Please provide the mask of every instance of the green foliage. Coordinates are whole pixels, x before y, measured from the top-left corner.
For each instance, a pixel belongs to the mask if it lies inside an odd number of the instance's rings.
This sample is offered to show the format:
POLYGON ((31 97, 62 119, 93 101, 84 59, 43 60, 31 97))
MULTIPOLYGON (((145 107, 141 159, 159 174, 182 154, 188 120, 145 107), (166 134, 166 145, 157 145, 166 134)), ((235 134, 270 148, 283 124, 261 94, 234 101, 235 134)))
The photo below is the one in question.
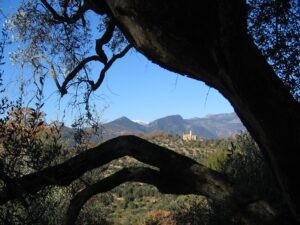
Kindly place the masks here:
POLYGON ((88 204, 85 205, 82 209, 76 222, 76 224, 81 225, 87 224, 88 225, 108 225, 112 224, 105 218, 105 210, 103 210, 104 206, 100 201, 102 200, 98 198, 93 198, 91 199, 90 199, 88 204))
POLYGON ((155 135, 152 134, 148 136, 141 136, 145 139, 149 141, 154 143, 172 150, 178 153, 192 158, 201 163, 205 162, 208 157, 212 154, 219 151, 219 150, 224 149, 224 146, 226 146, 227 141, 222 139, 218 140, 218 139, 201 140, 191 141, 185 141, 179 136, 175 136, 169 135, 162 133, 155 133, 155 135))
POLYGON ((5 225, 9 224, 10 225, 32 224, 39 225, 46 224, 53 225, 60 224, 62 220, 64 213, 63 209, 65 208, 67 201, 67 197, 66 193, 64 189, 52 188, 48 188, 41 191, 34 195, 23 196, 25 198, 12 201, 0 207, 0 224, 5 225))
POLYGON ((45 126, 43 115, 37 110, 30 108, 24 108, 16 106, 9 111, 8 119, 2 121, 0 125, 1 127, 0 135, 2 140, 2 146, 4 150, 0 156, 5 166, 4 170, 8 176, 15 177, 19 177, 25 174, 40 170, 48 166, 53 165, 56 159, 62 151, 62 145, 58 142, 59 136, 59 127, 53 125, 45 126))
POLYGON ((215 170, 220 170, 222 166, 222 162, 226 161, 227 157, 227 153, 226 150, 220 150, 213 153, 209 156, 207 160, 204 161, 204 164, 209 167, 215 170))
MULTIPOLYGON (((64 159, 65 151, 63 144, 60 140, 59 127, 55 124, 46 124, 44 115, 41 111, 42 106, 41 102, 42 98, 42 93, 40 90, 43 81, 41 80, 40 86, 37 86, 37 91, 35 108, 23 107, 22 96, 15 102, 9 102, 7 97, 4 96, 0 106, 0 142, 0 189, 4 188, 7 182, 11 182, 12 178, 20 177, 26 174, 42 170, 44 168, 55 164, 64 159)), ((63 188, 46 187, 33 195, 26 195, 0 206, 0 225, 29 224, 59 224, 62 220, 64 207, 68 198, 68 192, 63 188)))
MULTIPOLYGON (((237 189, 255 196, 259 199, 263 199, 270 203, 274 207, 283 215, 286 215, 286 221, 289 216, 286 210, 287 207, 283 204, 283 200, 279 190, 270 170, 256 144, 248 133, 243 133, 228 140, 223 140, 226 148, 212 153, 204 163, 206 165, 223 173, 227 174, 237 189)), ((175 205, 175 217, 178 224, 202 224, 206 225, 229 224, 243 224, 236 218, 231 218, 231 212, 220 202, 194 199, 190 199, 182 204, 175 205)), ((284 223, 282 224, 288 224, 288 222, 284 223)))
POLYGON ((211 212, 207 201, 204 200, 206 199, 198 199, 193 198, 189 199, 186 200, 189 200, 181 204, 176 206, 174 209, 175 220, 176 220, 178 224, 183 224, 181 225, 188 224, 201 225, 205 225, 208 223, 211 212))
POLYGON ((300 59, 299 55, 300 49, 300 28, 299 30, 300 5, 299 1, 295 0, 276 1, 262 0, 248 0, 247 2, 249 7, 248 28, 249 32, 252 36, 255 42, 281 79, 289 89, 294 96, 296 100, 300 101, 300 67, 299 69, 300 59))
POLYGON ((269 202, 275 207, 278 207, 279 210, 283 210, 284 206, 282 205, 283 200, 274 177, 270 169, 257 145, 250 135, 248 133, 244 133, 236 136, 235 140, 232 141, 227 151, 227 158, 225 161, 221 161, 219 167, 221 172, 228 174, 228 177, 231 179, 238 189, 247 193, 248 192, 259 198, 264 199, 269 202))

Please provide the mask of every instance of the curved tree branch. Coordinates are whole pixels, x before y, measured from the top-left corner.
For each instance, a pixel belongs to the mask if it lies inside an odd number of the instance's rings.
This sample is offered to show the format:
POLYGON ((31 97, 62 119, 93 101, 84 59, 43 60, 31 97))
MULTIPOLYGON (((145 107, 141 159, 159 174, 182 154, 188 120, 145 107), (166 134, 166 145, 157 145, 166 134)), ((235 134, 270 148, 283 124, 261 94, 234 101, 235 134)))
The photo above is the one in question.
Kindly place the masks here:
POLYGON ((55 20, 62 20, 63 18, 63 17, 59 15, 53 7, 49 4, 47 0, 41 0, 42 3, 46 8, 52 15, 55 20))
MULTIPOLYGON (((69 83, 86 64, 92 61, 97 61, 101 62, 104 66, 100 73, 97 81, 88 80, 84 81, 91 85, 91 91, 96 91, 102 83, 104 79, 106 71, 109 69, 116 60, 122 57, 128 52, 132 45, 127 46, 119 53, 113 56, 109 61, 106 54, 103 49, 103 45, 107 44, 111 39, 113 35, 115 28, 115 22, 111 18, 107 24, 106 29, 102 37, 96 40, 96 48, 95 48, 97 55, 91 56, 86 58, 79 63, 66 77, 62 84, 60 86, 54 67, 51 65, 52 76, 56 85, 62 96, 67 95, 67 86, 69 83)), ((76 13, 72 17, 68 17, 65 12, 62 17, 48 2, 47 0, 41 0, 42 3, 51 14, 54 19, 56 23, 74 23, 81 18, 83 19, 83 23, 85 23, 84 20, 83 15, 86 10, 91 9, 95 10, 96 5, 90 1, 84 1, 83 5, 81 5, 76 13)), ((68 5, 68 1, 62 1, 60 2, 62 9, 66 12, 66 8, 68 5)), ((105 9, 105 12, 107 12, 105 5, 99 3, 100 11, 105 9)))
POLYGON ((110 19, 107 24, 106 30, 102 37, 96 40, 96 52, 98 55, 102 60, 103 64, 106 64, 107 62, 107 57, 103 49, 103 45, 107 44, 111 39, 113 35, 115 28, 115 24, 112 19, 110 19))
POLYGON ((201 187, 203 194, 207 195, 213 193, 215 199, 223 199, 230 195, 233 191, 231 185, 223 175, 204 166, 189 158, 135 136, 122 136, 110 140, 96 147, 82 153, 59 165, 47 168, 44 170, 18 178, 12 179, 0 193, 0 205, 12 199, 17 198, 24 194, 34 193, 46 186, 53 185, 64 186, 68 185, 73 181, 81 176, 88 171, 101 166, 113 160, 126 156, 130 156, 142 162, 159 168, 161 172, 167 174, 171 177, 177 177, 180 175, 187 176, 183 173, 198 173, 194 176, 198 179, 193 179, 193 177, 189 177, 191 186, 201 187), (208 190, 207 183, 215 187, 208 190))
POLYGON ((81 69, 83 69, 86 64, 92 61, 98 61, 104 63, 104 66, 101 70, 98 80, 95 82, 91 80, 86 80, 91 86, 91 90, 94 91, 98 89, 102 83, 105 77, 105 75, 108 70, 117 59, 121 58, 131 49, 132 45, 130 44, 129 44, 119 53, 115 55, 106 63, 103 62, 103 59, 98 55, 94 55, 86 58, 79 63, 66 77, 61 86, 59 84, 56 76, 53 76, 55 82, 62 96, 66 94, 67 94, 67 86, 71 80, 75 79, 74 78, 81 69))
POLYGON ((101 71, 98 79, 95 84, 92 85, 92 90, 94 91, 98 89, 102 83, 105 77, 105 75, 107 71, 117 59, 121 58, 133 47, 131 46, 133 45, 129 44, 119 53, 115 55, 106 63, 104 67, 101 71))
POLYGON ((102 62, 101 58, 97 55, 93 55, 93 56, 88 57, 81 61, 66 77, 62 84, 60 89, 59 90, 62 96, 66 94, 67 94, 67 86, 70 81, 74 78, 81 69, 83 69, 86 64, 92 61, 97 61, 102 62))
MULTIPOLYGON (((58 13, 48 2, 47 0, 40 0, 42 3, 46 8, 52 15, 54 21, 52 22, 59 23, 67 23, 71 24, 75 23, 80 19, 81 19, 84 13, 89 9, 88 4, 87 5, 85 0, 83 4, 78 8, 77 12, 70 17, 67 16, 66 13, 62 13, 64 14, 63 16, 58 13)), ((66 9, 63 9, 64 12, 66 12, 66 9)))
MULTIPOLYGON (((158 170, 142 167, 132 167, 128 168, 125 168, 108 177, 101 180, 77 193, 70 203, 66 214, 64 224, 67 225, 74 225, 81 209, 88 200, 95 195, 109 191, 125 182, 140 182, 149 184, 155 186, 161 193, 172 194, 194 194, 203 195, 202 191, 196 187, 190 186, 190 181, 189 176, 175 178, 158 170)), ((232 219, 238 219, 243 221, 245 225, 254 225, 273 224, 276 213, 266 202, 261 200, 245 201, 248 198, 244 198, 243 201, 231 201, 236 198, 232 196, 223 200, 223 203, 231 213, 232 219)), ((206 196, 211 199, 214 199, 213 191, 211 196, 206 196)), ((239 194, 235 192, 235 196, 239 194)), ((190 173, 185 175, 191 175, 190 173)))
MULTIPOLYGON (((124 169, 88 187, 81 192, 72 200, 66 221, 73 221, 76 217, 80 209, 87 200, 92 196, 101 192, 107 191, 127 181, 137 181, 155 185, 161 193, 184 194, 198 194, 206 196, 211 199, 217 200, 225 202, 227 206, 235 212, 240 212, 241 208, 245 208, 249 202, 253 202, 253 197, 241 193, 234 189, 234 188, 225 176, 204 166, 189 158, 135 136, 123 136, 108 141, 94 148, 84 152, 61 164, 20 178, 12 179, 0 193, 0 205, 12 199, 19 198, 25 194, 35 193, 46 186, 53 185, 66 186, 76 179, 80 177, 86 172, 124 156, 130 156, 144 163, 149 164, 158 168, 157 170, 146 168, 132 168, 124 169)), ((249 213, 254 214, 253 209, 243 211, 243 219, 249 213)), ((273 219, 275 213, 271 210, 267 211, 271 214, 273 219)))
POLYGON ((61 88, 62 88, 59 82, 57 77, 57 73, 54 67, 52 62, 50 62, 47 58, 42 55, 41 58, 45 60, 45 61, 50 67, 50 72, 53 80, 56 86, 61 93, 61 88))

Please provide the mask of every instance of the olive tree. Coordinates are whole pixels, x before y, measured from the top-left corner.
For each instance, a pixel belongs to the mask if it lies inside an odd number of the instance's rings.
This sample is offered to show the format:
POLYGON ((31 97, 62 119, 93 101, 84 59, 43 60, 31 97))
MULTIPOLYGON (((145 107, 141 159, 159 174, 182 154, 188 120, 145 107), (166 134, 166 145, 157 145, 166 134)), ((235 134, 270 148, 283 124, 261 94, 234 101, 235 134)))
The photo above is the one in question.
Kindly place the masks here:
MULTIPOLYGON (((171 71, 202 81, 220 91, 231 104, 242 121, 258 144, 266 160, 271 167, 290 210, 299 223, 300 201, 297 152, 300 146, 300 119, 299 92, 299 38, 299 3, 295 1, 237 1, 213 0, 200 2, 176 0, 159 1, 110 0, 95 1, 87 0, 62 0, 58 1, 30 0, 23 3, 7 25, 15 34, 15 39, 23 42, 22 46, 13 57, 15 61, 32 65, 35 76, 47 73, 52 77, 62 96, 73 90, 85 90, 80 96, 88 106, 90 94, 100 87, 106 73, 116 60, 122 57, 133 47, 153 62, 171 71), (98 62, 102 66, 96 79, 91 72, 88 65, 92 62, 98 62), (91 32, 95 23, 100 37, 94 37, 91 32), (91 56, 88 50, 92 45, 95 50, 91 56)), ((257 213, 251 211, 256 207, 249 207, 251 196, 246 196, 234 189, 224 176, 190 160, 132 136, 127 136, 114 139, 79 155, 60 165, 48 168, 41 172, 28 175, 14 181, 18 186, 7 183, 5 188, 0 194, 1 204, 24 193, 32 193, 47 185, 66 185, 87 171, 122 156, 129 155, 159 168, 155 170, 147 168, 131 168, 122 170, 79 193, 71 203, 66 221, 71 224, 83 204, 94 194, 108 190, 128 180, 145 182, 157 186, 159 190, 165 193, 195 193, 226 201, 233 212, 237 212, 240 207, 245 208, 241 217, 250 224, 257 213)), ((257 208, 274 219, 274 213, 265 202, 256 202, 257 208)), ((267 222, 259 219, 255 224, 267 222)))

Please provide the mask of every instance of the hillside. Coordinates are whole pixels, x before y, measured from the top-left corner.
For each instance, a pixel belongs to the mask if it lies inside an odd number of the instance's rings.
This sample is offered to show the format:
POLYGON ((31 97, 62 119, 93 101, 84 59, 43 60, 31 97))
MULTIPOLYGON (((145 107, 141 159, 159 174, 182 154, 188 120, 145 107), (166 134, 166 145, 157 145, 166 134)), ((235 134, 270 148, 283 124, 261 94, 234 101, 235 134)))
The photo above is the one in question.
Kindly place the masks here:
MULTIPOLYGON (((188 195, 178 195, 162 194, 157 191, 157 189, 150 185, 133 182, 128 182, 108 192, 100 194, 97 197, 93 198, 93 204, 97 205, 101 211, 103 216, 113 225, 126 225, 130 224, 137 225, 148 225, 145 221, 150 215, 165 211, 168 214, 175 211, 181 207, 187 207, 191 204, 195 204, 195 202, 203 201, 204 198, 200 196, 188 195)), ((205 164, 211 155, 225 149, 229 146, 231 139, 221 140, 207 140, 203 141, 199 140, 195 141, 183 141, 181 137, 169 135, 161 132, 156 132, 149 135, 142 135, 141 137, 149 141, 164 147, 166 147, 178 153, 192 158, 201 163, 205 164)), ((109 174, 111 174, 125 167, 131 167, 146 166, 145 164, 141 163, 134 159, 129 157, 123 157, 123 158, 116 160, 104 169, 97 171, 97 176, 101 176, 105 177, 109 174)), ((88 208, 89 204, 85 209, 91 211, 94 209, 88 208)))

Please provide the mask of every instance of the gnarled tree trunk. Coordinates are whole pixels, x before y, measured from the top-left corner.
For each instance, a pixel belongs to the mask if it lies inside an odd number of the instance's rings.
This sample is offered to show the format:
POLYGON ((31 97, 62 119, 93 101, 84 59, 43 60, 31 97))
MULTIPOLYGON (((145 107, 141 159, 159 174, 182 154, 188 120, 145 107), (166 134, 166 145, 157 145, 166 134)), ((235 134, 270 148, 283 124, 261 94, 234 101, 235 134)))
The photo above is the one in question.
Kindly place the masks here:
POLYGON ((139 51, 155 63, 170 70, 205 82, 218 90, 228 99, 243 122, 260 147, 271 166, 292 212, 300 220, 300 186, 298 180, 298 160, 297 153, 300 148, 300 106, 292 97, 254 44, 246 29, 247 15, 245 2, 241 0, 232 1, 220 0, 209 0, 196 2, 191 0, 168 0, 164 1, 156 0, 106 0, 106 5, 101 2, 95 4, 99 6, 98 12, 105 12, 117 22, 119 27, 139 51))

